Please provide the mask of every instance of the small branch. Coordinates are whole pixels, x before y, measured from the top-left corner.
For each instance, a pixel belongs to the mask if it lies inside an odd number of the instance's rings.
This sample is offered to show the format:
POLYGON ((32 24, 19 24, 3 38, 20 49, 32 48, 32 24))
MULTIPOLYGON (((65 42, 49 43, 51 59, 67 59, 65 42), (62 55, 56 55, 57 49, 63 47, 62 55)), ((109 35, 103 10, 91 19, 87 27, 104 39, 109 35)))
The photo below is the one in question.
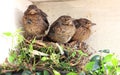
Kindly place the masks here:
POLYGON ((12 72, 16 70, 2 70, 1 73, 3 73, 12 72))
POLYGON ((60 51, 61 55, 65 54, 64 53, 64 52, 61 46, 57 43, 56 44, 60 51))
POLYGON ((32 53, 33 55, 37 55, 46 56, 50 56, 48 54, 35 50, 33 50, 32 53))
MULTIPOLYGON (((36 40, 34 44, 36 44, 40 46, 46 47, 45 43, 41 42, 36 40)), ((25 38, 25 42, 27 42, 29 44, 32 42, 30 41, 26 39, 25 38)))

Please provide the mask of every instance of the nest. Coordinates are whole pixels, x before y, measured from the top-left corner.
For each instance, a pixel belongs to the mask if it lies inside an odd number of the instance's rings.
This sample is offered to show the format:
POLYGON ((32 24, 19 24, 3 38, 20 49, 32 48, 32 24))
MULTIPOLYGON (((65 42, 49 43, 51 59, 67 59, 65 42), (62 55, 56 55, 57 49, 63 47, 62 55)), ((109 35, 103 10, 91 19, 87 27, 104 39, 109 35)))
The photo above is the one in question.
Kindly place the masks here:
POLYGON ((25 39, 22 43, 19 44, 17 48, 19 49, 13 52, 16 52, 18 60, 17 58, 16 60, 15 58, 14 63, 10 64, 12 63, 8 63, 8 61, 6 61, 7 63, 7 68, 1 71, 1 73, 4 73, 12 71, 16 72, 20 71, 21 68, 19 67, 24 67, 21 69, 29 69, 30 71, 34 72, 35 70, 44 70, 44 69, 49 71, 52 74, 53 73, 51 69, 54 69, 61 72, 62 71, 68 72, 71 71, 80 72, 84 70, 84 68, 85 64, 89 61, 89 57, 93 54, 88 50, 88 46, 87 44, 83 42, 80 44, 77 42, 76 41, 64 44, 54 43, 56 42, 44 41, 38 40, 32 41, 34 40, 29 40, 25 39), (25 56, 28 56, 26 57, 22 60, 21 59, 21 64, 17 65, 19 64, 14 64, 16 61, 17 63, 19 58, 18 56, 21 55, 21 51, 22 47, 24 50, 22 51, 27 52, 25 56), (43 57, 49 58, 49 60, 44 61, 40 61, 42 60, 42 56, 43 57), (32 46, 32 49, 31 53, 28 52, 28 48, 31 46, 32 46), (33 67, 35 66, 35 68, 34 71, 33 71, 33 67), (29 59, 29 61, 28 61, 25 59, 29 59), (33 64, 36 64, 34 66, 33 65, 33 64))
MULTIPOLYGON (((42 48, 46 48, 52 46, 50 47, 54 48, 56 54, 60 55, 59 58, 59 63, 64 62, 68 63, 71 68, 73 68, 71 67, 75 68, 76 72, 82 72, 80 71, 84 70, 85 63, 86 64, 89 60, 89 58, 93 53, 88 50, 88 46, 85 42, 79 43, 77 41, 69 42, 71 43, 61 44, 57 43, 48 41, 44 41, 36 40, 33 45, 34 46, 33 48, 38 51, 42 48), (61 48, 59 47, 62 47, 63 55, 61 52, 61 48)), ((52 64, 53 67, 58 70, 61 71, 61 70, 64 71, 64 68, 60 68, 59 66, 56 66, 60 64, 56 64, 53 62, 49 64, 52 64)), ((27 45, 29 45, 31 41, 29 40, 25 40, 25 45, 29 46, 27 45)), ((39 53, 35 52, 34 51, 33 55, 39 55, 39 53)), ((50 57, 48 56, 50 55, 48 52, 49 55, 44 55, 46 56, 50 57)), ((45 68, 45 63, 44 66, 45 68)))

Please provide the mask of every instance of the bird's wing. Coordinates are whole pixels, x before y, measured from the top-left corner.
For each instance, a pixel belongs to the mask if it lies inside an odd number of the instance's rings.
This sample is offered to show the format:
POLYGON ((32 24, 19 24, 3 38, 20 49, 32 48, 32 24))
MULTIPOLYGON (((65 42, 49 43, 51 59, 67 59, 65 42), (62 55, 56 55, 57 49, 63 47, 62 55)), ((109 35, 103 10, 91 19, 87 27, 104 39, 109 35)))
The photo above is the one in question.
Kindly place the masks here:
POLYGON ((41 10, 39 8, 40 14, 45 22, 45 24, 46 22, 49 27, 49 23, 47 19, 47 14, 41 10))

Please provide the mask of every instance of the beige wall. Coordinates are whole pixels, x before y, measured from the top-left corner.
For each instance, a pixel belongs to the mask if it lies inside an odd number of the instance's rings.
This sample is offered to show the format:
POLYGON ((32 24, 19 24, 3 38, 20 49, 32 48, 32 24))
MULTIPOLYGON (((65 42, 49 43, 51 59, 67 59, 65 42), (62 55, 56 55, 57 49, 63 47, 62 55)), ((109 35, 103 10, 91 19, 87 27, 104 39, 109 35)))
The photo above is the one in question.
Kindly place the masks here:
POLYGON ((39 3, 34 3, 37 5, 47 13, 49 17, 48 17, 51 24, 57 18, 62 15, 70 15, 74 18, 79 18, 83 17, 87 18, 91 20, 97 24, 96 26, 92 27, 93 34, 91 36, 88 40, 86 40, 87 42, 90 46, 90 50, 94 50, 109 49, 113 52, 114 52, 119 55, 120 51, 120 44, 119 46, 120 38, 120 7, 120 0, 75 0, 77 1, 61 2, 55 2, 43 3, 45 2, 39 3))

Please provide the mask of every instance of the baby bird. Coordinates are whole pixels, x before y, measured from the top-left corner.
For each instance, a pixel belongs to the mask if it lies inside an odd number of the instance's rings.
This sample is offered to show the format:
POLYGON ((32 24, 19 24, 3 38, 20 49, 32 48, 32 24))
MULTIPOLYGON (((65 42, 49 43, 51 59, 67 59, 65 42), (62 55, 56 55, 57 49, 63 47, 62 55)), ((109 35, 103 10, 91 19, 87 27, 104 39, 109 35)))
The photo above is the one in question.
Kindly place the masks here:
POLYGON ((76 29, 76 31, 72 38, 72 41, 78 41, 80 43, 84 42, 87 38, 88 39, 91 33, 91 31, 90 27, 96 24, 93 23, 89 20, 85 18, 79 18, 81 19, 77 19, 73 21, 75 25, 76 29))
POLYGON ((48 39, 49 37, 52 41, 60 43, 67 43, 69 40, 70 42, 70 40, 74 34, 76 30, 75 25, 74 26, 73 21, 71 17, 66 15, 64 15, 60 17, 52 24, 48 33, 48 39))
POLYGON ((49 25, 49 21, 48 23, 46 12, 45 14, 42 10, 38 9, 36 5, 30 5, 24 13, 23 20, 23 25, 26 35, 26 37, 30 37, 34 38, 32 37, 40 38, 44 36, 45 36, 45 31, 48 29, 49 25))

